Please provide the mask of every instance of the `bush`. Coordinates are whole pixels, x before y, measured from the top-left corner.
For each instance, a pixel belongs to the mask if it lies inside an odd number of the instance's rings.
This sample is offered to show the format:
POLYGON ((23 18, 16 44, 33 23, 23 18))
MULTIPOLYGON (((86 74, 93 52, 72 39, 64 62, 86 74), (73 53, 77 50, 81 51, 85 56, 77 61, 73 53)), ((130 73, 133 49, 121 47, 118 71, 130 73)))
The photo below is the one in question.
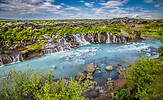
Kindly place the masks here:
POLYGON ((157 52, 161 54, 162 56, 163 54, 163 45, 160 47, 159 47, 157 52))
POLYGON ((54 75, 50 69, 49 73, 43 73, 41 74, 35 73, 31 70, 30 69, 22 71, 23 70, 15 70, 14 68, 8 70, 9 72, 8 74, 4 73, 5 74, 1 77, 0 78, 0 95, 1 99, 6 100, 22 100, 24 97, 24 95, 28 96, 30 94, 34 95, 30 99, 34 98, 37 100, 78 100, 84 99, 83 95, 82 97, 81 95, 90 89, 89 82, 88 80, 83 81, 85 82, 80 83, 80 81, 76 81, 75 79, 71 77, 71 78, 67 80, 67 83, 65 83, 65 79, 60 79, 59 81, 55 82, 53 81, 54 75))
POLYGON ((117 100, 122 100, 124 96, 127 92, 127 89, 123 89, 119 92, 117 91, 113 93, 114 99, 117 100))
POLYGON ((155 83, 156 81, 156 79, 155 78, 160 75, 158 62, 156 60, 147 58, 145 57, 142 58, 136 61, 132 64, 131 65, 131 66, 127 71, 125 75, 126 80, 130 83, 130 88, 129 86, 130 95, 129 93, 130 98, 135 98, 142 99, 153 98, 152 96, 154 93, 150 91, 150 87, 151 87, 150 85, 155 83))

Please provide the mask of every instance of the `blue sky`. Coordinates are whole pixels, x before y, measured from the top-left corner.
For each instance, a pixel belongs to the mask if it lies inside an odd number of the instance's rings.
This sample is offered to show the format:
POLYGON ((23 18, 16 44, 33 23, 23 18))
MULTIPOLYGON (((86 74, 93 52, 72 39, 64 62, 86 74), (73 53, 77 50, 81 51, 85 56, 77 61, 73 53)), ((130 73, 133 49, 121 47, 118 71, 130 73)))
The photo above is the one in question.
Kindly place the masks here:
POLYGON ((22 19, 31 20, 39 20, 44 19, 42 20, 62 19, 108 19, 118 17, 142 18, 157 18, 162 19, 163 17, 163 0, 0 0, 0 18, 22 19))

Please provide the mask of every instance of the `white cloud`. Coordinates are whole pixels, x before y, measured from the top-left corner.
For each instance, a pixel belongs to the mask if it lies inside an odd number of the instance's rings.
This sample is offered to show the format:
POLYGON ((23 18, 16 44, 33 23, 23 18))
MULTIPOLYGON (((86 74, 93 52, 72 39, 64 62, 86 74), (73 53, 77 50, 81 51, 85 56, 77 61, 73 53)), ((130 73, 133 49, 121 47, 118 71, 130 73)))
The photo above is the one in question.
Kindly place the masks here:
POLYGON ((42 6, 45 7, 49 8, 47 7, 54 9, 60 9, 62 7, 59 5, 54 5, 48 2, 44 2, 42 6))
POLYGON ((55 2, 55 0, 45 0, 48 2, 55 2))
POLYGON ((122 3, 126 3, 130 0, 123 0, 122 3))
POLYGON ((92 7, 94 6, 92 5, 96 2, 91 2, 89 3, 85 2, 85 6, 92 7))
POLYGON ((59 4, 62 5, 66 5, 63 3, 59 4))
POLYGON ((92 8, 93 11, 95 11, 94 15, 100 15, 105 13, 102 8, 92 8))
POLYGON ((152 0, 144 0, 145 3, 154 3, 154 1, 152 0))
POLYGON ((82 0, 80 1, 77 2, 86 2, 82 0))
POLYGON ((68 6, 66 7, 69 7, 64 9, 69 10, 75 10, 79 11, 80 9, 76 7, 68 6))
MULTIPOLYGON (((49 11, 53 13, 58 14, 64 13, 66 12, 59 10, 61 9, 61 5, 55 5, 49 2, 43 2, 36 5, 34 4, 38 2, 35 0, 31 0, 31 2, 29 3, 30 0, 27 1, 29 2, 25 2, 24 0, 6 0, 5 2, 7 3, 0 3, 0 7, 1 9, 6 11, 8 13, 3 13, 5 11, 0 11, 0 13, 6 14, 4 15, 10 15, 21 16, 29 14, 43 14, 46 12, 44 11, 49 11)), ((43 0, 39 0, 37 1, 41 1, 43 0)))
POLYGON ((111 13, 116 14, 125 14, 130 13, 126 11, 121 9, 122 8, 115 8, 117 9, 107 10, 111 13))
POLYGON ((154 5, 155 7, 159 7, 161 5, 157 4, 159 5, 154 5))
POLYGON ((105 8, 115 8, 119 6, 123 6, 122 2, 120 1, 109 1, 105 3, 98 3, 101 5, 105 6, 105 8))
POLYGON ((130 7, 124 8, 124 9, 128 10, 132 10, 133 12, 134 8, 134 7, 129 8, 130 7))

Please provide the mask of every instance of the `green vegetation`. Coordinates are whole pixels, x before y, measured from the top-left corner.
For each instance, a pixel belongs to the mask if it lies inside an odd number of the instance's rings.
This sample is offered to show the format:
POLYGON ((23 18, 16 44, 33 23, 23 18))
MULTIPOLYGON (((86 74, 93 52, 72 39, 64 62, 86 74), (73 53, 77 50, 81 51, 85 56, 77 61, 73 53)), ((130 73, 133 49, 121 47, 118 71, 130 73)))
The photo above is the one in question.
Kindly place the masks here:
POLYGON ((141 58, 136 61, 132 64, 131 65, 127 70, 125 76, 125 78, 129 85, 127 89, 123 89, 119 92, 114 92, 114 96, 115 100, 120 100, 125 99, 130 100, 128 99, 141 100, 160 100, 162 98, 163 94, 163 72, 162 67, 163 69, 163 62, 162 64, 163 58, 163 56, 158 57, 160 58, 155 59, 151 59, 144 57, 141 58))
POLYGON ((29 51, 33 51, 37 52, 42 49, 44 49, 44 43, 47 42, 43 40, 40 42, 38 42, 32 45, 28 46, 26 50, 20 52, 24 53, 28 53, 29 51))
POLYGON ((26 97, 25 96, 33 95, 27 100, 80 100, 85 98, 81 95, 83 94, 88 90, 90 89, 90 84, 89 80, 85 80, 84 82, 77 81, 72 78, 66 80, 64 78, 57 81, 53 81, 54 75, 50 69, 49 73, 45 73, 39 74, 30 70, 30 68, 26 70, 15 70, 14 68, 10 68, 12 69, 9 69, 7 75, 5 72, 4 74, 1 78, 0 76, 0 96, 2 100, 22 100, 26 97))
POLYGON ((154 24, 149 24, 145 25, 141 24, 143 25, 137 25, 139 24, 133 25, 135 24, 124 26, 122 29, 126 32, 127 32, 130 37, 134 38, 137 37, 135 38, 145 37, 154 38, 152 37, 159 38, 157 39, 163 38, 163 24, 152 23, 154 24))
MULTIPOLYGON (((29 49, 29 48, 33 48, 34 45, 38 43, 36 43, 35 41, 40 40, 40 41, 44 40, 43 36, 41 35, 50 36, 52 37, 52 34, 56 35, 56 34, 60 35, 56 38, 52 38, 53 41, 56 42, 56 40, 61 38, 62 36, 72 34, 81 33, 85 34, 89 32, 90 33, 96 34, 99 33, 105 33, 107 32, 112 33, 117 36, 119 36, 118 32, 120 32, 120 28, 123 26, 120 24, 109 24, 111 25, 107 25, 107 27, 103 28, 98 26, 98 25, 93 26, 85 27, 82 26, 78 27, 71 26, 61 27, 58 29, 54 27, 46 26, 45 28, 37 29, 32 29, 32 27, 30 27, 23 29, 20 27, 12 28, 14 29, 8 28, 7 32, 1 29, 0 30, 0 45, 4 50, 9 49, 10 49, 9 47, 13 45, 18 44, 18 47, 21 47, 29 45, 33 45, 33 46, 28 48, 28 51, 29 50, 33 50, 35 49, 29 49), (6 45, 7 44, 9 45, 6 45)), ((39 43, 38 44, 42 44, 43 43, 39 43)), ((37 51, 39 51, 40 50, 35 50, 37 51)))
POLYGON ((160 53, 163 57, 163 44, 162 46, 158 48, 158 53, 160 53))
MULTIPOLYGON (((161 39, 159 40, 163 41, 163 23, 159 24, 155 23, 151 24, 144 25, 146 24, 135 24, 127 25, 124 23, 118 24, 120 23, 116 24, 101 23, 93 26, 83 27, 85 26, 76 27, 72 26, 68 26, 62 27, 64 26, 58 27, 53 27, 47 26, 43 28, 39 29, 37 29, 30 27, 23 27, 25 28, 18 27, 12 28, 14 29, 9 28, 5 30, 0 29, 0 47, 1 47, 3 51, 14 49, 20 50, 20 48, 23 48, 29 46, 29 48, 27 48, 23 51, 21 52, 25 53, 32 50, 38 52, 43 46, 42 42, 44 39, 43 35, 48 36, 50 36, 54 42, 58 41, 56 40, 62 38, 62 36, 67 35, 81 33, 85 34, 88 33, 96 34, 98 33, 102 34, 106 34, 106 32, 111 33, 116 36, 120 36, 119 32, 122 30, 130 37, 134 39, 145 38, 149 39, 154 38, 161 39), (57 34, 58 35, 60 35, 58 37, 52 37, 52 36, 57 34), (41 44, 39 46, 35 45, 37 44, 41 44), (31 46, 32 44, 32 48, 31 46)), ((39 24, 48 23, 48 24, 58 22, 81 22, 79 21, 86 22, 106 21, 109 19, 90 20, 75 19, 73 20, 57 20, 37 21, 28 21, 26 22, 31 22, 39 24)), ((8 24, 6 23, 19 23, 15 21, 10 21, 12 22, 1 22, 1 26, 6 25, 8 24)), ((153 20, 152 22, 156 21, 157 20, 153 20)))
POLYGON ((126 93, 127 91, 127 89, 122 89, 119 93, 118 91, 114 92, 114 94, 113 95, 115 100, 122 100, 122 99, 126 93))

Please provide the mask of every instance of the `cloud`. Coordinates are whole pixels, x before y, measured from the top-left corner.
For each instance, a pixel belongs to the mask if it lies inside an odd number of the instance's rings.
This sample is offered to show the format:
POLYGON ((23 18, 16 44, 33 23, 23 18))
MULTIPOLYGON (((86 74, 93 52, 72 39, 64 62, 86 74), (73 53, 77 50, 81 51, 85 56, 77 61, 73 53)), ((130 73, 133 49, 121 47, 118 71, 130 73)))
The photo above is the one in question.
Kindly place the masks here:
MULTIPOLYGON (((40 1, 43 1, 44 0, 26 0, 27 1, 21 0, 5 0, 5 3, 0 3, 0 7, 1 9, 0 13, 2 13, 4 14, 5 15, 23 16, 25 15, 32 14, 45 14, 46 11, 49 11, 56 14, 66 13, 64 11, 60 11, 61 7, 62 9, 61 5, 55 5, 51 3, 46 1, 42 2, 40 2, 40 1), (6 11, 8 13, 3 13, 4 12, 6 11), (40 3, 36 2, 39 1, 39 2, 40 3), (39 3, 36 4, 34 3, 39 3)), ((48 1, 53 1, 54 3, 54 0, 48 0, 48 1)))
POLYGON ((155 7, 159 7, 161 5, 157 4, 159 5, 154 5, 155 7))
POLYGON ((45 0, 48 2, 55 2, 55 0, 45 0))
POLYGON ((154 3, 154 1, 152 0, 144 0, 145 3, 154 3))
POLYGON ((132 10, 132 11, 136 8, 133 7, 129 8, 130 7, 124 8, 124 9, 128 10, 132 10))
POLYGON ((75 10, 80 11, 80 9, 75 7, 70 6, 66 6, 69 7, 64 9, 69 10, 75 10))
POLYGON ((100 15, 105 13, 102 8, 92 8, 93 11, 95 11, 94 15, 100 15))
POLYGON ((80 1, 77 2, 86 2, 82 0, 80 1))
POLYGON ((115 8, 117 9, 107 10, 112 14, 125 14, 130 12, 123 10, 120 8, 115 8))
POLYGON ((89 3, 82 0, 77 2, 81 2, 85 4, 84 5, 89 7, 93 7, 93 4, 96 2, 91 2, 89 3))
POLYGON ((62 5, 66 5, 63 3, 59 4, 62 5))
POLYGON ((48 9, 50 8, 55 9, 60 9, 62 7, 59 5, 54 5, 48 2, 44 2, 42 6, 48 9))
POLYGON ((128 3, 129 0, 123 0, 122 3, 128 3))
POLYGON ((89 3, 85 2, 85 6, 92 7, 94 6, 92 5, 96 2, 91 2, 89 3))
POLYGON ((119 6, 123 6, 122 2, 120 1, 109 1, 105 3, 98 3, 101 5, 106 6, 103 8, 115 8, 119 6))

